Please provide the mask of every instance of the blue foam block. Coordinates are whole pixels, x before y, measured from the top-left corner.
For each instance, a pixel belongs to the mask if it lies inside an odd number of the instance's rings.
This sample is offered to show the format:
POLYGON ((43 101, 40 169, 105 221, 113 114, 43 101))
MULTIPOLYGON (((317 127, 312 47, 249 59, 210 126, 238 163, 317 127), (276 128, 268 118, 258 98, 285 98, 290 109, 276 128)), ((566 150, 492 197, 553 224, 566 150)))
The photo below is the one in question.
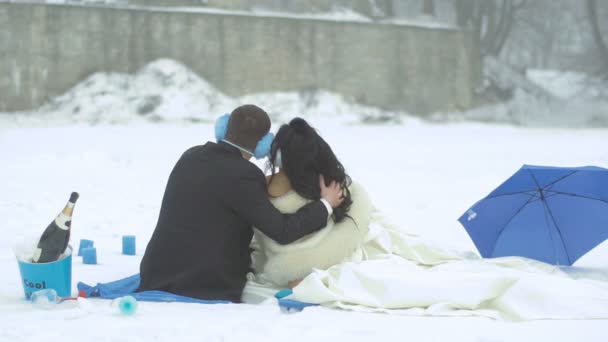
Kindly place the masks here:
POLYGON ((122 237, 122 251, 123 255, 135 255, 136 253, 136 237, 132 235, 126 235, 122 237))
POLYGON ((82 251, 83 263, 93 265, 97 264, 96 248, 94 247, 90 247, 86 248, 83 248, 82 251))

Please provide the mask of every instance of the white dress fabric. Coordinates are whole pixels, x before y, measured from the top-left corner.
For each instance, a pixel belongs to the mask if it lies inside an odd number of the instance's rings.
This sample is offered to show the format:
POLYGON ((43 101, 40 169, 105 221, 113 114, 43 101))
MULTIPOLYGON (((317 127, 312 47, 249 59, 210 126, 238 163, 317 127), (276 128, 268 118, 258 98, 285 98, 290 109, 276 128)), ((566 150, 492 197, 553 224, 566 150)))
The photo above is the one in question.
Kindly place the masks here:
MULTIPOLYGON (((418 236, 404 232, 386 223, 374 209, 366 192, 361 186, 354 184, 350 186, 353 202, 348 218, 337 224, 330 218, 326 227, 289 245, 280 245, 256 230, 254 240, 253 267, 256 275, 251 274, 243 295, 244 302, 273 301, 272 296, 290 281, 303 279, 289 298, 310 303, 316 303, 329 307, 368 312, 381 312, 404 315, 449 316, 480 316, 508 320, 557 319, 608 319, 608 271, 577 269, 576 273, 567 268, 561 268, 521 257, 510 257, 491 259, 481 259, 475 253, 450 251, 427 243, 418 236)), ((290 192, 271 201, 282 213, 294 213, 308 202, 294 192, 290 192)))

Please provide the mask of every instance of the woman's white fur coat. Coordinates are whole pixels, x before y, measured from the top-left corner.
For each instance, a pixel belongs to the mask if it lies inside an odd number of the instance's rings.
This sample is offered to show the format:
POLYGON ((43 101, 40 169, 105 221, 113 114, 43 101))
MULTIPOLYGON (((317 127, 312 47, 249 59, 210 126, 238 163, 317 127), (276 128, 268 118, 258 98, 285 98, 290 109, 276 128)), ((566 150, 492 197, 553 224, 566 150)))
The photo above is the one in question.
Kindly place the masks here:
MULTIPOLYGON (((301 279, 311 273, 313 269, 326 269, 347 259, 361 246, 368 232, 371 216, 374 209, 368 195, 364 189, 357 184, 353 183, 350 188, 353 203, 346 218, 342 221, 336 224, 330 216, 325 227, 288 245, 281 245, 266 236, 256 229, 253 245, 253 269, 258 276, 279 286, 283 286, 291 281, 301 279)), ((298 195, 294 190, 271 200, 275 207, 283 213, 293 213, 310 201, 298 195)))

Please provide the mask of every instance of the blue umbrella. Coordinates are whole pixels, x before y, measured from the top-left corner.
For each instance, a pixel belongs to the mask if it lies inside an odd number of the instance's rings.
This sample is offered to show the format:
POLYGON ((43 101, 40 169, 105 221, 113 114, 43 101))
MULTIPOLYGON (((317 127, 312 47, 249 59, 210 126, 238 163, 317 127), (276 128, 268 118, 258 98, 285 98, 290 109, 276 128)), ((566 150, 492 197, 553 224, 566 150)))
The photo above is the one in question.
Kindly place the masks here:
POLYGON ((568 168, 525 165, 485 198, 479 201, 463 214, 459 219, 483 257, 522 256, 557 265, 571 265, 586 253, 608 238, 608 169, 597 167, 588 167, 568 168))

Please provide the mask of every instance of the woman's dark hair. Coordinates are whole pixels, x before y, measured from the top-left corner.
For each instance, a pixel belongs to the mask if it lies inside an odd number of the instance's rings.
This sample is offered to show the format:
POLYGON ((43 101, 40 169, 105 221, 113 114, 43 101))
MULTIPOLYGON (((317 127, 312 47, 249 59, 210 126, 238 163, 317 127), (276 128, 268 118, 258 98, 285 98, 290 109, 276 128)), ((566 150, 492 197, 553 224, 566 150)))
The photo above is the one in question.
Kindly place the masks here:
POLYGON ((343 191, 344 200, 339 207, 334 209, 333 216, 335 222, 341 222, 346 217, 352 203, 351 195, 349 188, 351 181, 343 166, 339 161, 326 141, 318 135, 316 131, 303 118, 295 118, 288 124, 281 126, 275 137, 271 147, 271 151, 268 164, 273 177, 276 169, 277 152, 281 150, 281 168, 289 179, 294 190, 301 196, 307 199, 316 200, 321 198, 319 183, 319 174, 323 175, 328 186, 333 180, 339 183, 343 191))

